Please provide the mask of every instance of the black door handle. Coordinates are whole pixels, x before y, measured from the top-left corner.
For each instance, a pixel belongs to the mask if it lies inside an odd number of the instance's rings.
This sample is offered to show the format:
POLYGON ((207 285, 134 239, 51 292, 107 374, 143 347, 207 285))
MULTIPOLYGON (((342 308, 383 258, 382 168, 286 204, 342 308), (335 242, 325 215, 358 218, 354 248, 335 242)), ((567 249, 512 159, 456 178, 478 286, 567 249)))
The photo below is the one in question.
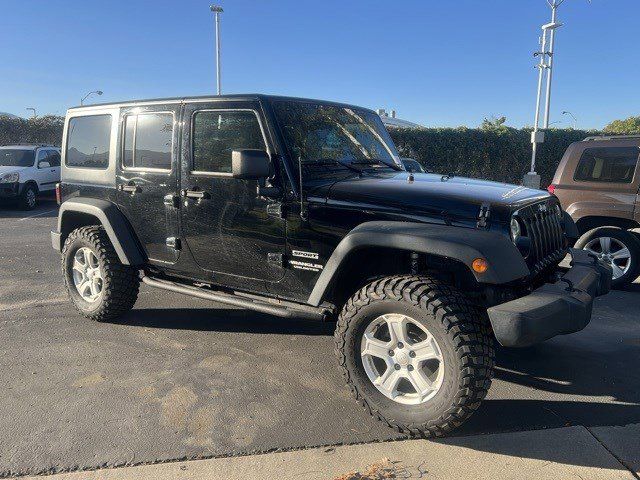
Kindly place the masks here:
POLYGON ((140 187, 136 185, 122 185, 122 184, 118 187, 120 191, 127 192, 132 194, 141 192, 142 191, 141 187, 140 187))
POLYGON ((210 199, 211 195, 207 192, 202 190, 182 190, 181 194, 184 197, 198 199, 210 199))

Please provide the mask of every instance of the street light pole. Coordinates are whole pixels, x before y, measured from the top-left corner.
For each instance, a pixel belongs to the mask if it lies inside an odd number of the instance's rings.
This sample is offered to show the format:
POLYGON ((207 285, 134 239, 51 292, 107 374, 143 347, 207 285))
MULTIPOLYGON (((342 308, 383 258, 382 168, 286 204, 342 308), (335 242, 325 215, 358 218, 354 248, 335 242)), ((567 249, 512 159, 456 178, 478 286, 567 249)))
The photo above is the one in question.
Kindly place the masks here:
POLYGON ((540 131, 540 115, 542 90, 545 73, 546 73, 545 110, 543 124, 543 129, 548 129, 550 117, 551 90, 554 48, 555 42, 555 30, 563 25, 557 22, 557 8, 566 0, 546 0, 552 11, 551 22, 542 26, 542 30, 541 51, 535 53, 534 56, 539 56, 540 60, 536 68, 539 68, 538 77, 538 85, 536 101, 536 109, 534 127, 531 137, 532 148, 531 167, 530 172, 525 175, 523 181, 523 185, 533 188, 540 188, 540 177, 535 170, 536 165, 537 145, 544 142, 544 131, 540 131))
POLYGON ((562 114, 571 116, 574 122, 573 125, 573 127, 576 131, 577 129, 577 119, 575 115, 571 112, 567 111, 563 111, 562 114))
POLYGON ((97 91, 92 91, 88 93, 83 97, 82 96, 80 104, 81 106, 85 103, 84 102, 90 95, 95 94, 99 96, 100 96, 104 93, 100 90, 95 90, 97 91))
POLYGON ((210 10, 214 13, 215 19, 216 51, 216 68, 217 90, 217 95, 221 95, 221 73, 220 52, 221 48, 220 33, 220 15, 223 11, 223 7, 215 5, 210 5, 210 10))
POLYGON ((32 111, 33 115, 32 118, 37 118, 37 116, 36 109, 32 107, 27 107, 26 110, 32 111))

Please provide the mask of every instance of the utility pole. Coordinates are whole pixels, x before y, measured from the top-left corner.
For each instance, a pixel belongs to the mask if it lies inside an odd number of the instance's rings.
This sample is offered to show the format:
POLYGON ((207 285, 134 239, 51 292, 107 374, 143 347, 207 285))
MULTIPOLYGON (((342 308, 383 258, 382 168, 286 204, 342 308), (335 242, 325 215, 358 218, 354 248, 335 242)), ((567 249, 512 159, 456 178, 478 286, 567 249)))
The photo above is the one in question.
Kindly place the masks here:
POLYGON ((563 25, 557 21, 557 9, 566 0, 546 0, 552 11, 551 22, 542 26, 541 50, 535 53, 534 57, 540 57, 539 63, 535 67, 539 69, 538 76, 538 87, 537 91, 534 127, 531 137, 532 148, 531 167, 530 172, 525 175, 523 179, 523 185, 532 188, 540 188, 540 177, 535 170, 536 164, 537 146, 544 142, 544 130, 548 129, 550 116, 551 89, 553 68, 553 60, 555 41, 555 30, 563 25), (542 92, 545 75, 546 73, 545 109, 544 113, 543 130, 540 130, 540 121, 542 92))
POLYGON ((223 7, 215 5, 210 5, 210 10, 214 13, 215 19, 215 32, 216 40, 215 44, 216 48, 216 68, 217 90, 217 95, 221 95, 221 75, 220 52, 221 47, 220 34, 220 15, 223 11, 223 7))
POLYGON ((37 113, 35 108, 31 107, 27 107, 26 110, 32 111, 32 118, 37 118, 37 113))

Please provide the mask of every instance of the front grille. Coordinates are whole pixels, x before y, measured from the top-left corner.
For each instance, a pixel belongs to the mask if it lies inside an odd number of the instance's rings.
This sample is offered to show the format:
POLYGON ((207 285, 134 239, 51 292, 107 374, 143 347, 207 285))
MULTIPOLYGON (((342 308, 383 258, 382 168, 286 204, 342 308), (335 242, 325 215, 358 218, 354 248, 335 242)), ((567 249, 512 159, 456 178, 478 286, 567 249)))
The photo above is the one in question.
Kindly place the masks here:
POLYGON ((533 275, 536 275, 563 259, 567 252, 564 242, 564 235, 560 219, 555 210, 556 203, 552 201, 544 201, 520 209, 515 215, 519 218, 524 229, 523 234, 528 238, 530 243, 525 259, 533 275))

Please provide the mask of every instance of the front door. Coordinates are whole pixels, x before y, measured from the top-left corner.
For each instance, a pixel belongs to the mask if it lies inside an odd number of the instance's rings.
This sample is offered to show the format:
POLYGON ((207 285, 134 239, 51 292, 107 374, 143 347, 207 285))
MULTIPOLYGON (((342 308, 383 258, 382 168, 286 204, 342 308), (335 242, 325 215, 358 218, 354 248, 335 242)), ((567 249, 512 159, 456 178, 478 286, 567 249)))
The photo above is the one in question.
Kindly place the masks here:
POLYGON ((267 282, 275 282, 282 278, 284 270, 279 261, 285 251, 285 221, 270 206, 274 201, 257 196, 257 181, 238 180, 232 177, 232 151, 240 149, 257 149, 273 151, 265 131, 260 107, 257 102, 232 102, 224 101, 189 105, 185 107, 184 120, 181 185, 181 202, 182 234, 195 261, 203 271, 204 275, 215 283, 241 289, 251 290, 267 282))
POLYGON ((179 105, 169 104, 124 109, 121 114, 116 198, 118 203, 134 228, 151 262, 163 265, 175 263, 178 259, 179 245, 174 241, 178 234, 177 191, 177 180, 179 149, 178 143, 179 105))

